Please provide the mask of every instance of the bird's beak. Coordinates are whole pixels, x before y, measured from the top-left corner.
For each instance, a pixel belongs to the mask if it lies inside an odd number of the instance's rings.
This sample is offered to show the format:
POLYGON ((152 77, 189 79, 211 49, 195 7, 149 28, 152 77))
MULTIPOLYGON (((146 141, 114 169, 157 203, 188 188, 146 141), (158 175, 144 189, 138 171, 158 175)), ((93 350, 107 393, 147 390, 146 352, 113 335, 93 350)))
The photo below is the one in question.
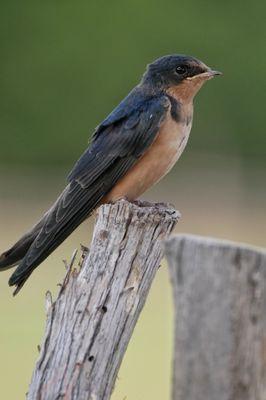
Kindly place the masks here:
POLYGON ((208 70, 205 74, 207 74, 205 75, 211 78, 215 76, 222 75, 222 72, 214 70, 210 70, 212 69, 208 70))
POLYGON ((192 77, 189 77, 186 79, 191 80, 198 79, 203 80, 207 80, 211 79, 215 76, 222 75, 222 72, 221 72, 208 68, 207 71, 204 72, 200 74, 196 75, 192 77))

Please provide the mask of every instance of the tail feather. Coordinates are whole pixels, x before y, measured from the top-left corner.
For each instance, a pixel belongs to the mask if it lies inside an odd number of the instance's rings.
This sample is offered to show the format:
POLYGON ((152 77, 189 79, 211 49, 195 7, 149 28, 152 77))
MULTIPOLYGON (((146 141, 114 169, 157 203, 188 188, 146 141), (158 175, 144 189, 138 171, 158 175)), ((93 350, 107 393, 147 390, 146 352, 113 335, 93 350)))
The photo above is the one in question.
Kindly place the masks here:
POLYGON ((3 271, 13 267, 20 263, 20 262, 24 257, 28 251, 30 247, 39 233, 45 221, 46 213, 45 216, 28 232, 20 239, 9 249, 0 255, 0 271, 3 271))
POLYGON ((50 210, 46 214, 44 219, 38 224, 38 228, 27 242, 28 247, 16 270, 11 276, 9 280, 9 286, 17 286, 13 295, 17 294, 35 268, 55 250, 91 213, 113 186, 129 167, 133 165, 135 161, 135 157, 131 156, 124 159, 122 158, 113 165, 105 172, 104 177, 100 177, 94 181, 92 185, 84 188, 78 181, 73 181, 69 183, 50 210))
MULTIPOLYGON (((18 267, 15 271, 11 276, 9 280, 9 285, 12 286, 17 285, 13 295, 16 295, 20 290, 35 268, 51 254, 71 233, 88 217, 91 212, 93 208, 89 206, 89 209, 84 209, 83 213, 79 213, 78 218, 73 218, 73 220, 69 223, 54 237, 53 242, 47 249, 41 252, 39 257, 35 261, 33 264, 27 265, 27 254, 21 262, 18 267)), ((33 247, 35 243, 34 240, 32 243, 33 247)), ((30 252, 32 246, 30 246, 29 251, 30 252)), ((96 204, 99 201, 95 201, 96 204)))
POLYGON ((13 295, 16 295, 22 287, 35 268, 51 254, 89 215, 102 198, 103 194, 97 187, 93 194, 92 190, 84 190, 76 182, 71 185, 67 186, 54 205, 47 214, 47 217, 38 234, 36 235, 24 257, 15 271, 10 277, 9 282, 10 286, 17 285, 13 295), (78 202, 75 196, 79 197, 78 202), (60 213, 63 213, 62 219, 60 213))

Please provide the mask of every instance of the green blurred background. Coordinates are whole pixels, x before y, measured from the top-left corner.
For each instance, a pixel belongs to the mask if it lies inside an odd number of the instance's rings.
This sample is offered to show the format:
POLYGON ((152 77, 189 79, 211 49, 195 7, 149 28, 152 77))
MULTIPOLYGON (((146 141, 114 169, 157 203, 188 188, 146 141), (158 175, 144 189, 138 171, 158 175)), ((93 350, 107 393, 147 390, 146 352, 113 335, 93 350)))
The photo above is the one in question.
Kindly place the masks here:
MULTIPOLYGON (((171 174, 145 196, 147 199, 170 201, 181 211, 183 218, 175 230, 248 242, 265 247, 266 227, 265 205, 266 195, 266 136, 264 127, 266 80, 266 51, 265 2, 193 0, 188 2, 148 0, 130 2, 120 1, 37 1, 1 0, 0 5, 0 133, 0 251, 4 250, 37 220, 51 204, 65 184, 65 177, 87 144, 87 140, 94 128, 128 92, 139 80, 147 63, 162 55, 172 53, 184 53, 196 56, 209 65, 224 72, 224 77, 209 82, 196 99, 194 127, 185 153, 171 174)), ((19 296, 13 300, 7 281, 10 272, 2 273, 0 283, 0 307, 1 317, 0 340, 0 381, 2 399, 24 399, 43 332, 45 318, 44 309, 44 293, 49 288, 56 297, 57 285, 64 276, 63 258, 70 258, 74 248, 89 243, 93 224, 92 218, 72 235, 34 274, 19 296)), ((172 340, 172 316, 171 289, 168 282, 167 269, 164 263, 157 276, 146 306, 136 329, 123 363, 112 400, 168 399, 170 391, 170 371, 172 340)))

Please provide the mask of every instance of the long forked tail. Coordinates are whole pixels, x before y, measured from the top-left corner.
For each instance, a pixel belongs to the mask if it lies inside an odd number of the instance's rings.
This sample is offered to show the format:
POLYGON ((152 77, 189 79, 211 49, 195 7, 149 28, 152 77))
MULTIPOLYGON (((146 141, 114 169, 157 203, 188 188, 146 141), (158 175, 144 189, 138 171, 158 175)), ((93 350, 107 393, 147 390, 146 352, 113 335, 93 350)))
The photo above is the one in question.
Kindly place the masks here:
POLYGON ((16 285, 14 296, 20 290, 35 268, 51 254, 89 215, 101 199, 105 191, 99 190, 98 184, 91 188, 82 188, 77 182, 73 181, 64 190, 50 210, 45 215, 43 219, 36 226, 33 234, 29 235, 23 246, 18 245, 23 238, 10 250, 2 255, 3 260, 2 263, 3 267, 8 264, 8 257, 11 265, 13 265, 20 261, 18 267, 9 279, 9 286, 16 285))
POLYGON ((30 247, 38 235, 44 223, 47 214, 45 214, 41 220, 28 232, 21 237, 12 247, 0 255, 0 271, 4 271, 17 265, 24 258, 30 247))
POLYGON ((28 239, 23 242, 23 238, 11 249, 3 255, 1 257, 0 269, 9 266, 15 265, 19 262, 18 266, 14 273, 10 276, 9 285, 11 286, 16 285, 14 296, 20 290, 35 268, 51 254, 93 211, 128 168, 134 164, 136 159, 134 156, 128 156, 124 158, 120 158, 107 169, 104 174, 84 185, 77 180, 71 181, 61 194, 55 203, 42 219, 28 235, 25 235, 28 239))

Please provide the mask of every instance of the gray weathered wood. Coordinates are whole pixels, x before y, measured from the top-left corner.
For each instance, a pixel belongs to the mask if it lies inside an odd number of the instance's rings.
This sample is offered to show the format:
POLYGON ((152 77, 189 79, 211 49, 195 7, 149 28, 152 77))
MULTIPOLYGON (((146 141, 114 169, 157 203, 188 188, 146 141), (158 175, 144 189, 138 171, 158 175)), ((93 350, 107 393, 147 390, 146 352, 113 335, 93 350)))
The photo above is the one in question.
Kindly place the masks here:
POLYGON ((266 252, 262 250, 251 247, 213 239, 184 235, 178 235, 168 240, 166 244, 166 253, 170 269, 171 280, 173 285, 175 312, 175 338, 173 388, 173 400, 266 400, 266 252))
POLYGON ((32 379, 27 398, 31 400, 57 400, 61 399, 96 400, 105 400, 110 398, 118 370, 135 325, 162 257, 162 241, 169 235, 178 219, 179 215, 172 207, 161 204, 133 203, 122 200, 116 203, 104 205, 100 207, 89 253, 85 257, 80 272, 75 269, 68 273, 55 303, 51 303, 50 295, 47 297, 48 313, 45 335, 40 354, 32 379))

